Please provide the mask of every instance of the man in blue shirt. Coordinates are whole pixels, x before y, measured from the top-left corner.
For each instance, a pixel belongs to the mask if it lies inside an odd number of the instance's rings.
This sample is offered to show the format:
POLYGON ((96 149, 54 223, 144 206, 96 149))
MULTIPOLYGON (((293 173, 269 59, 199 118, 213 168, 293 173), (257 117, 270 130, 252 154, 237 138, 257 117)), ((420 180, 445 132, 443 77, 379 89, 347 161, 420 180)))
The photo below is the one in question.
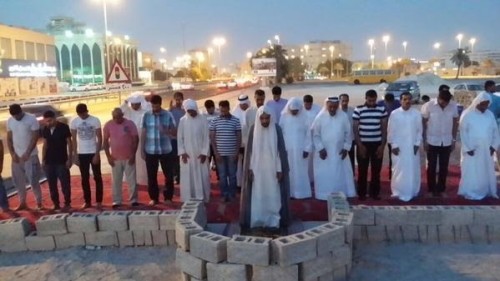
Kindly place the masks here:
POLYGON ((486 93, 488 93, 491 99, 491 102, 489 106, 489 110, 494 114, 497 124, 500 118, 500 96, 495 95, 495 90, 496 92, 495 86, 496 86, 494 81, 490 80, 489 80, 485 82, 484 87, 486 93))
POLYGON ((174 159, 177 156, 172 153, 172 148, 171 139, 175 134, 175 123, 169 111, 162 109, 162 98, 158 95, 152 95, 151 100, 152 110, 145 113, 143 118, 141 138, 142 142, 142 157, 145 161, 148 178, 148 192, 151 200, 149 204, 151 206, 158 204, 159 198, 159 190, 157 178, 158 169, 160 163, 165 179, 164 199, 166 204, 171 204, 174 191, 173 177, 174 159))

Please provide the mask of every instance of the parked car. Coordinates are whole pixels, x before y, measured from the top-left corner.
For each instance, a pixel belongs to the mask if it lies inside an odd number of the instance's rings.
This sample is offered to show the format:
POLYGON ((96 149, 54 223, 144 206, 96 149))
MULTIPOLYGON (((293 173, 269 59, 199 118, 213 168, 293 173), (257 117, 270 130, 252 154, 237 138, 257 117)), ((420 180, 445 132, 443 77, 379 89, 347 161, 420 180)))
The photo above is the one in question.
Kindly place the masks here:
POLYGON ((388 93, 392 93, 396 99, 399 99, 401 94, 404 92, 410 92, 412 96, 413 102, 418 103, 420 99, 420 88, 417 81, 411 80, 405 80, 403 81, 397 81, 389 84, 385 90, 386 94, 388 93))
POLYGON ((484 90, 484 89, 483 85, 474 83, 462 83, 455 85, 453 88, 453 94, 456 95, 454 94, 458 91, 471 91, 476 93, 476 94, 484 90))
POLYGON ((90 89, 90 88, 88 84, 72 84, 69 88, 69 89, 71 92, 84 91, 89 91, 90 89))

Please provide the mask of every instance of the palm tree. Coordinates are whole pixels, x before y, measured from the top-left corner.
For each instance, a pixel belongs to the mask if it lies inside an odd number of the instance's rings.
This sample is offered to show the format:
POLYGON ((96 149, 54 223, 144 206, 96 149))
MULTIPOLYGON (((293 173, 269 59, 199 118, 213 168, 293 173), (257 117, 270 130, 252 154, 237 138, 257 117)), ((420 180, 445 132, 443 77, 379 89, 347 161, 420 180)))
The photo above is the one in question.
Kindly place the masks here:
POLYGON ((468 48, 458 48, 453 54, 450 60, 458 67, 457 72, 455 79, 458 79, 460 72, 461 68, 469 66, 471 63, 470 57, 468 55, 469 51, 470 52, 468 48))

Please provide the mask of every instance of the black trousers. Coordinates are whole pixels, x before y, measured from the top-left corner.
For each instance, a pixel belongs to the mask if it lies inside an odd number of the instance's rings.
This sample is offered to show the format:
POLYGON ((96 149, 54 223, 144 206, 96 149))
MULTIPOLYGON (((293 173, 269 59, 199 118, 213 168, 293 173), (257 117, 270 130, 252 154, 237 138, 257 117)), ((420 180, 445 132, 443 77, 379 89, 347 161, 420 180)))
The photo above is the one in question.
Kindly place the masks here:
POLYGON ((97 165, 92 163, 92 159, 95 154, 78 154, 79 162, 79 167, 81 175, 81 182, 84 195, 84 199, 86 204, 91 204, 90 174, 90 166, 92 169, 93 175, 96 187, 96 203, 102 203, 103 199, 103 182, 101 172, 101 167, 99 162, 97 165))
POLYGON ((180 157, 177 157, 178 153, 178 144, 177 139, 172 139, 171 141, 172 151, 171 153, 176 156, 173 160, 173 175, 179 183, 180 181, 180 157))
POLYGON ((57 186, 57 182, 59 179, 61 186, 61 190, 63 194, 64 198, 64 205, 68 207, 71 203, 71 193, 70 176, 70 172, 68 168, 67 168, 65 164, 46 164, 44 166, 49 188, 50 196, 54 206, 60 206, 59 194, 57 186))
POLYGON ((368 167, 371 166, 371 177, 369 195, 371 197, 377 197, 380 192, 380 175, 383 159, 384 157, 378 158, 376 154, 378 147, 382 144, 379 142, 367 142, 362 144, 366 147, 366 153, 365 157, 361 157, 358 146, 356 154, 358 163, 358 184, 357 189, 359 197, 366 197, 367 193, 367 181, 368 167))
POLYGON ((157 179, 157 175, 159 166, 160 164, 165 178, 165 188, 163 192, 164 198, 166 200, 172 200, 174 192, 173 174, 174 166, 174 158, 179 158, 172 152, 168 154, 146 154, 146 165, 148 181, 148 193, 151 200, 158 202, 159 200, 159 188, 157 179))
POLYGON ((353 173, 354 176, 355 174, 355 143, 353 140, 351 148, 348 154, 350 159, 351 164, 353 173))
POLYGON ((448 168, 449 160, 451 152, 451 146, 435 146, 429 145, 427 153, 428 166, 427 167, 427 172, 428 192, 444 192, 446 188, 446 181, 448 173, 448 168), (439 172, 436 185, 436 171, 438 160, 439 162, 439 172))

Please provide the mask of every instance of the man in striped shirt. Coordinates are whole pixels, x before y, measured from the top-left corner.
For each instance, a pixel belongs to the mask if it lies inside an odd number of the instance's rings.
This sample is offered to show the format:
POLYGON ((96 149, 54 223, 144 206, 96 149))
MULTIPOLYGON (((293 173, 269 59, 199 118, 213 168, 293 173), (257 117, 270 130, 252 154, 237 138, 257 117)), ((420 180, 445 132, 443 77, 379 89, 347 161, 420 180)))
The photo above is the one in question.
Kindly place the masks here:
POLYGON ((365 200, 367 193, 367 174, 369 165, 371 165, 371 177, 369 195, 373 200, 380 200, 379 194, 380 190, 380 173, 382 165, 384 148, 386 144, 387 134, 387 113, 384 107, 376 105, 377 99, 377 94, 375 90, 368 90, 365 95, 365 104, 357 107, 353 114, 353 127, 355 139, 357 147, 358 175, 358 196, 360 200, 365 200))
POLYGON ((221 191, 221 199, 229 203, 235 197, 237 184, 236 180, 237 162, 242 139, 241 130, 241 125, 239 119, 230 114, 230 106, 228 100, 224 100, 219 102, 220 115, 211 122, 209 126, 211 143, 216 157, 217 167, 220 179, 219 183, 221 191))

